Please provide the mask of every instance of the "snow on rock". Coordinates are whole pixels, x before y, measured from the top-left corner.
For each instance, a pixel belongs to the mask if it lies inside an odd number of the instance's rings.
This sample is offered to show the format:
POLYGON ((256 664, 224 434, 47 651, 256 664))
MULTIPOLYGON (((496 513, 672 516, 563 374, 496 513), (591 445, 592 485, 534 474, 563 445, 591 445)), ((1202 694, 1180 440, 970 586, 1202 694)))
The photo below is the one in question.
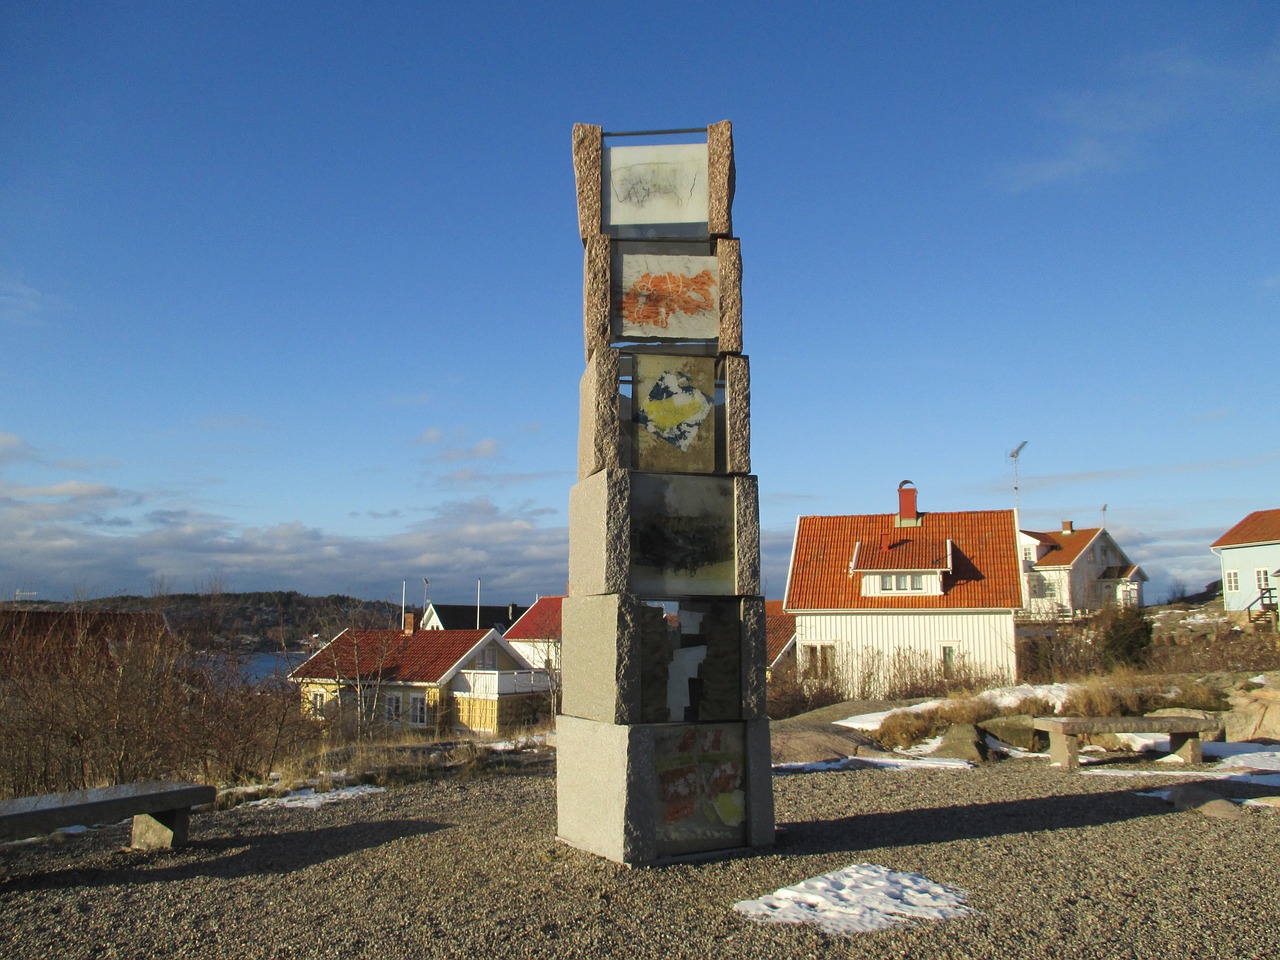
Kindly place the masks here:
MULTIPOLYGON (((1048 684, 1025 684, 988 690, 978 694, 976 698, 987 700, 1000 709, 1015 707, 1022 699, 1037 698, 1048 701, 1053 707, 1055 712, 1059 712, 1070 694, 1076 689, 1076 685, 1060 683, 1048 684)), ((852 729, 872 731, 878 728, 890 714, 904 712, 921 712, 941 706, 948 700, 931 700, 913 706, 852 716, 834 723, 852 729)))
POLYGON ((900 754, 893 757, 851 757, 804 763, 797 762, 772 764, 774 774, 795 774, 878 768, 892 770, 950 769, 961 770, 973 769, 974 764, 966 760, 945 758, 917 757, 900 754))
POLYGON ((812 878, 760 898, 736 903, 732 909, 760 922, 813 924, 829 934, 850 934, 873 931, 912 921, 952 919, 970 913, 964 891, 935 883, 920 874, 900 872, 875 864, 856 864, 837 871, 812 878))
POLYGON ((318 793, 312 788, 301 789, 282 797, 267 798, 250 802, 247 806, 260 807, 298 807, 310 809, 317 809, 323 805, 370 794, 384 792, 386 788, 368 785, 356 785, 318 793))

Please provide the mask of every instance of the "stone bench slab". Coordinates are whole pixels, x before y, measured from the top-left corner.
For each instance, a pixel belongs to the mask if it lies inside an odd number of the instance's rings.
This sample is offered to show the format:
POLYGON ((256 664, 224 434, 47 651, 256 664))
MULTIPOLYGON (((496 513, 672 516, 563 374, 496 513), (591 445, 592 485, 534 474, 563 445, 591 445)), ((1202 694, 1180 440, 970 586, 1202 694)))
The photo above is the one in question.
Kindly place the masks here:
POLYGON ((1188 763, 1201 763, 1203 759, 1200 737, 1202 733, 1216 732, 1221 726, 1217 720, 1192 717, 1163 716, 1159 717, 1035 718, 1033 725, 1036 730, 1049 732, 1050 738, 1050 762, 1068 769, 1078 768, 1079 739, 1082 734, 1160 733, 1169 734, 1171 751, 1188 763))
POLYGON ((146 782, 21 798, 0 802, 0 842, 47 834, 61 827, 117 822, 133 816, 133 846, 148 849, 181 845, 186 839, 190 808, 214 802, 217 790, 212 786, 158 781, 146 782))

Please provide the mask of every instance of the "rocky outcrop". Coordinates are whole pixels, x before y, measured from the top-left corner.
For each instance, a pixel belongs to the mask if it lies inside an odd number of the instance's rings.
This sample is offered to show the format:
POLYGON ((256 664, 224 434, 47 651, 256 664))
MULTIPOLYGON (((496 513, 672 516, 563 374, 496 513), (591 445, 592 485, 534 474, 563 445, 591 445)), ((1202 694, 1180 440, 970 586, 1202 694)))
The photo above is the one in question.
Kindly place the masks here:
POLYGON ((1267 686, 1254 689, 1240 689, 1232 692, 1228 698, 1232 708, 1226 715, 1226 740, 1231 741, 1267 740, 1280 742, 1280 688, 1267 686))
POLYGON ((987 749, 984 736, 974 724, 953 724, 946 731, 939 746, 930 756, 935 757, 967 760, 974 763, 983 763, 987 758, 987 749))
POLYGON ((1048 735, 1033 728, 1034 717, 1029 713, 988 719, 977 726, 985 733, 1006 744, 1030 752, 1042 752, 1048 749, 1048 735))

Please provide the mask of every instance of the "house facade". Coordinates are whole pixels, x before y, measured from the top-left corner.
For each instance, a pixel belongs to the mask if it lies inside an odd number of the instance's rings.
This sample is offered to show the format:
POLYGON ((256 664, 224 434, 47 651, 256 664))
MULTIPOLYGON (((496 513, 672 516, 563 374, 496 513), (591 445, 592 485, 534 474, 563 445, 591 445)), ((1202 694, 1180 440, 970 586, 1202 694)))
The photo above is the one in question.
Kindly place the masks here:
POLYGON ((1016 614, 1026 605, 1016 512, 1012 510, 920 512, 915 485, 905 480, 898 488, 899 508, 896 514, 798 517, 784 604, 785 610, 795 615, 798 666, 805 676, 834 676, 853 695, 875 695, 895 670, 923 667, 949 673, 961 670, 1013 679, 1016 671, 1016 614))
POLYGON ((766 640, 766 678, 771 679, 775 671, 793 668, 796 660, 796 617, 792 614, 785 612, 782 601, 766 601, 765 608, 766 640))
POLYGON ((1142 606, 1144 585, 1148 578, 1139 566, 1132 564, 1106 528, 1076 529, 1072 521, 1064 521, 1060 530, 1047 532, 1019 530, 1019 549, 1027 599, 1024 617, 1034 620, 1070 620, 1093 614, 1109 605, 1142 606))
POLYGON ((560 668, 561 628, 561 613, 563 596, 547 596, 540 598, 517 619, 504 633, 504 638, 523 659, 534 667, 543 669, 558 677, 560 668))
POLYGON ((515 604, 501 605, 443 604, 427 601, 421 621, 421 630, 448 630, 493 629, 502 635, 528 609, 515 604))
POLYGON ((1237 623, 1276 627, 1277 613, 1276 587, 1280 576, 1280 509, 1254 511, 1236 524, 1213 543, 1210 549, 1219 557, 1222 573, 1224 610, 1230 620, 1237 623))
POLYGON ((548 682, 545 671, 532 668, 494 629, 472 630, 414 629, 412 614, 407 616, 404 630, 345 630, 289 675, 298 686, 303 708, 313 716, 387 729, 417 730, 427 733, 502 734, 546 717, 548 682))

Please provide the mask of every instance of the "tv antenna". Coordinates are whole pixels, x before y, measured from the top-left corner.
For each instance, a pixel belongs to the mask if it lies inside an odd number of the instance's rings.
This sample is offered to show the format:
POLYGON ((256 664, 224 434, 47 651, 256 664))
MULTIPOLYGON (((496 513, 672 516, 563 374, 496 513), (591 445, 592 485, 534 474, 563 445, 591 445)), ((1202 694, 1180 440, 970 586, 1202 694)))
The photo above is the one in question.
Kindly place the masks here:
POLYGON ((1108 508, 1108 504, 1104 503, 1101 508, 1102 526, 1105 530, 1106 522, 1106 513, 1108 508))
POLYGON ((1019 443, 1016 448, 1009 452, 1007 456, 1013 465, 1014 471, 1014 480, 1015 510, 1018 510, 1019 500, 1019 456, 1029 441, 1024 440, 1019 443))

